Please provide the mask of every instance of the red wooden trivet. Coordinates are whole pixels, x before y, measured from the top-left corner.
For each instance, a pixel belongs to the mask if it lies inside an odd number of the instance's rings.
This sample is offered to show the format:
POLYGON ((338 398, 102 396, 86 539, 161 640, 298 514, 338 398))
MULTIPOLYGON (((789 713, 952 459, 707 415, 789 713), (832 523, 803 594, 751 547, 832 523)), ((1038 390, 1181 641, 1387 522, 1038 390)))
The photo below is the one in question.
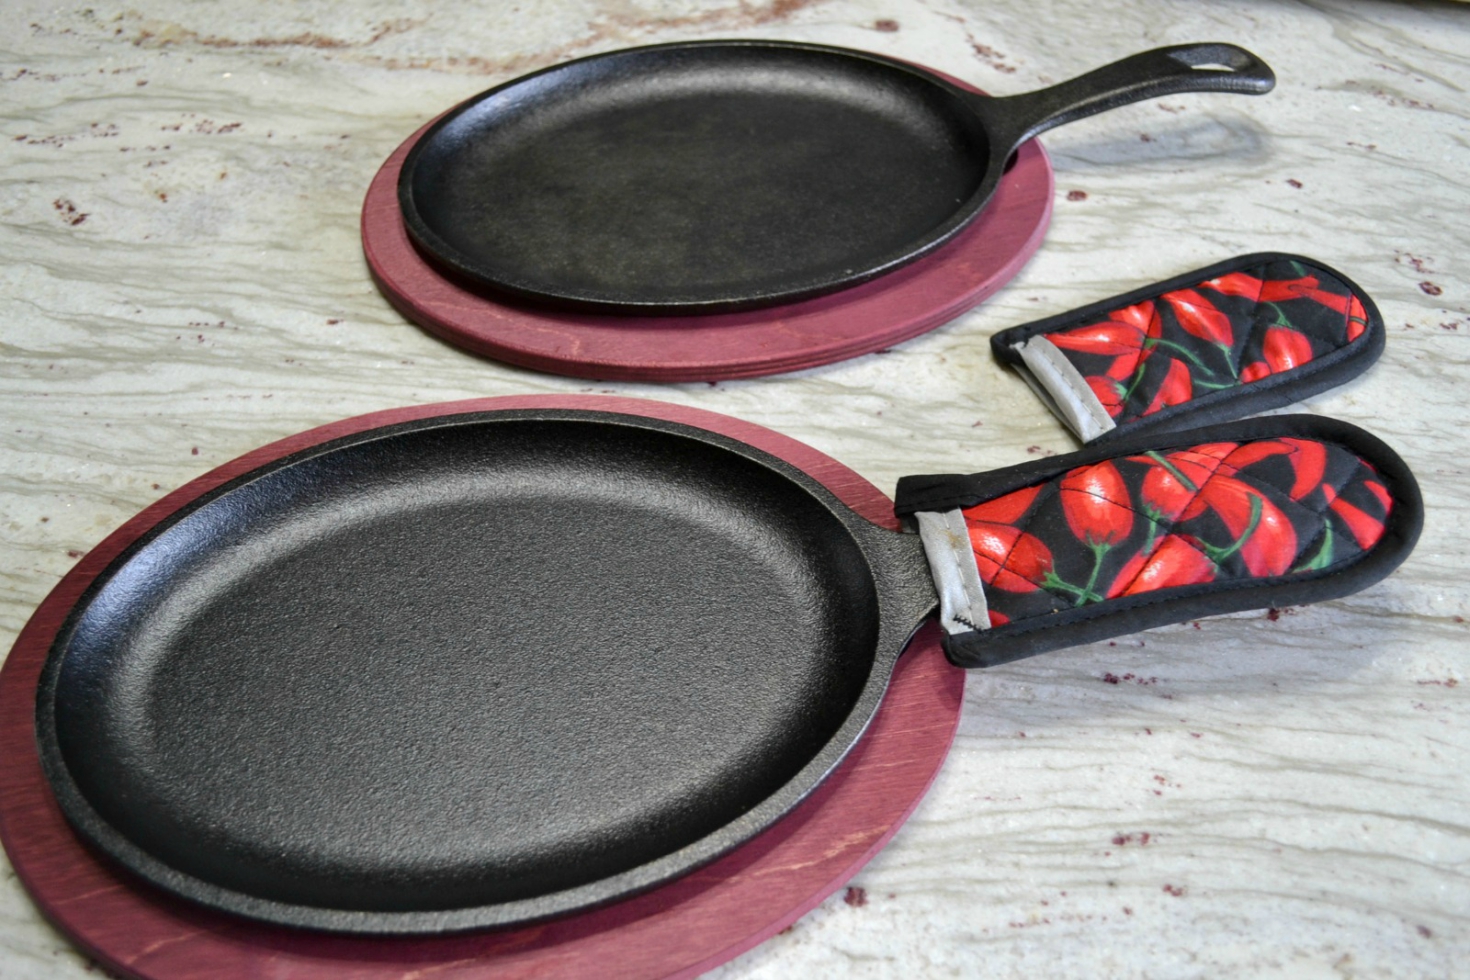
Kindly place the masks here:
POLYGON ((363 937, 307 932, 250 921, 193 905, 137 880, 82 845, 66 823, 40 771, 32 722, 40 668, 61 624, 86 588, 111 560, 161 519, 243 472, 313 445, 363 430, 431 416, 502 409, 569 408, 614 411, 696 425, 746 442, 804 469, 859 513, 882 526, 896 527, 888 498, 852 470, 792 438, 725 416, 663 403, 609 397, 527 396, 486 399, 378 412, 318 428, 263 447, 209 472, 150 506, 90 551, 52 592, 26 624, 0 674, 0 835, 16 872, 44 914, 80 947, 118 975, 153 980, 215 980, 237 976, 278 980, 372 980, 589 977, 656 978, 696 976, 753 947, 790 924, 842 885, 887 842, 918 803, 948 751, 958 719, 965 674, 945 662, 933 623, 925 626, 902 656, 883 704, 865 736, 819 789, 778 824, 725 857, 681 879, 609 906, 524 927, 441 937, 363 937))
POLYGON ((404 158, 428 124, 390 155, 372 181, 364 203, 361 224, 366 261, 384 294, 407 318, 455 345, 511 364, 557 374, 597 379, 671 382, 743 378, 793 371, 866 354, 919 335, 973 308, 1011 279, 1040 245, 1052 208, 1053 174, 1046 153, 1035 140, 1024 145, 984 212, 951 242, 918 261, 860 286, 798 303, 731 314, 663 317, 609 316, 554 311, 490 296, 448 279, 410 244, 397 203, 397 182, 404 158))

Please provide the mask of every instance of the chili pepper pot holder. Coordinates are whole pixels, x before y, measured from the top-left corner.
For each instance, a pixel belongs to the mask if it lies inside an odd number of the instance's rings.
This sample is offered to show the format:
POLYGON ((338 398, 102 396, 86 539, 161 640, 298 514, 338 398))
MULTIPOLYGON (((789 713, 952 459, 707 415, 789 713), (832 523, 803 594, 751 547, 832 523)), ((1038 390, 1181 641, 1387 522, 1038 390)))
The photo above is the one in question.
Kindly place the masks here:
POLYGON ((1238 257, 1057 316, 1002 331, 991 339, 996 357, 1021 372, 1047 405, 1084 443, 1101 442, 1129 434, 1239 418, 1285 405, 1343 383, 1365 371, 1384 350, 1384 322, 1370 298, 1346 276, 1314 260, 1297 255, 1261 253, 1238 257))
POLYGON ((1286 414, 1170 433, 1128 434, 1076 452, 981 474, 906 477, 899 482, 894 510, 917 525, 940 596, 945 652, 960 667, 994 666, 1049 650, 1220 613, 1329 600, 1360 590, 1384 578, 1410 554, 1422 527, 1423 505, 1415 479, 1399 456, 1379 439, 1351 424, 1315 416, 1286 414))

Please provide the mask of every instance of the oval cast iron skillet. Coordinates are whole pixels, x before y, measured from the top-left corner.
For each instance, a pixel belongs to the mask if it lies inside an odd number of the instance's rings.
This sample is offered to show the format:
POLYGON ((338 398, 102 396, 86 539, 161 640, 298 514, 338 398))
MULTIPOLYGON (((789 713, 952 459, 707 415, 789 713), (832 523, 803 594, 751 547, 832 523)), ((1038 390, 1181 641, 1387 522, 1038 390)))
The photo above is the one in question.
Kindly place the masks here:
POLYGON ((711 41, 647 46, 579 59, 521 77, 470 100, 436 123, 408 155, 397 189, 404 223, 418 247, 474 283, 547 304, 622 313, 700 313, 759 307, 815 296, 863 282, 924 255, 950 238, 984 209, 1016 147, 1049 128, 1123 104, 1175 93, 1209 91, 1263 94, 1275 85, 1271 69, 1245 49, 1218 43, 1179 45, 1137 54, 1051 88, 1002 99, 974 95, 921 68, 875 54, 821 45, 767 41, 711 41))
MULTIPOLYGON (((143 878, 202 904, 277 923, 350 932, 438 932, 520 922, 616 899, 693 870, 762 831, 818 786, 857 740, 875 712, 902 649, 938 600, 919 536, 893 533, 860 517, 808 474, 758 449, 706 429, 645 417, 567 408, 431 416, 343 437, 259 467, 200 497, 141 537, 94 579, 58 632, 38 684, 36 722, 41 762, 63 812, 82 835, 143 878)), ((1382 547, 1354 572, 1136 607, 1121 624, 1099 616, 1051 638, 1025 633, 991 662, 1212 612, 1343 595, 1388 573, 1412 546, 1418 509, 1397 507, 1382 547)), ((1370 453, 1393 494, 1417 495, 1401 462, 1382 446, 1370 453)), ((1153 447, 1126 442, 1062 458, 1070 466, 1153 447)))
POLYGON ((355 932, 437 932, 521 921, 598 903, 665 881, 710 860, 770 825, 815 787, 865 729, 906 640, 936 601, 918 539, 872 526, 799 469, 725 436, 662 420, 587 411, 529 410, 435 417, 340 439, 251 471, 174 514, 118 557, 81 598, 58 635, 40 683, 37 720, 42 762, 65 814, 85 837, 149 881, 204 904, 277 923, 355 932))

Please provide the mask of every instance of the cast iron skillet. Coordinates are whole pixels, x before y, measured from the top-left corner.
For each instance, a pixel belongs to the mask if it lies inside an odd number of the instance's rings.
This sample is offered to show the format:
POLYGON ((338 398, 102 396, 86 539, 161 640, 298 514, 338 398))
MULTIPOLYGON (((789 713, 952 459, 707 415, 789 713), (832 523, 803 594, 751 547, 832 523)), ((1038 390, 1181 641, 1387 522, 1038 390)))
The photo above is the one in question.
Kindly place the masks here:
MULTIPOLYGON (((63 812, 86 839, 149 881, 203 904, 275 923, 350 932, 427 933, 521 922, 614 899, 685 873, 756 835, 816 787, 865 730, 906 641, 937 602, 920 538, 873 526, 799 469, 731 438, 679 423, 611 413, 560 409, 446 415, 365 431, 266 464, 202 496, 142 537, 98 576, 59 630, 38 686, 36 726, 41 762, 63 812)), ((1309 583, 1310 598, 1340 596, 1386 574, 1413 544, 1409 533, 1398 554, 1380 553, 1362 572, 1309 583)), ((1303 598, 1258 589, 1192 599, 1182 618, 1303 598)), ((1106 636, 1178 619, 1140 609, 1124 623, 1101 621, 1106 636)), ((1038 652, 1035 632, 1007 655, 1038 652)))
POLYGON ((1137 100, 1201 90, 1263 95, 1275 85, 1271 68, 1241 47, 1218 43, 1179 45, 1137 54, 1048 89, 1002 98, 977 97, 916 66, 853 49, 770 41, 713 41, 631 48, 568 62, 514 80, 458 106, 424 135, 404 162, 398 195, 406 226, 416 245, 450 269, 477 283, 543 303, 615 313, 691 313, 733 310, 794 301, 851 286, 898 267, 938 247, 982 211, 1017 146, 1054 126, 1137 100))
POLYGON ((68 819, 89 839, 143 877, 204 904, 282 924, 361 932, 433 932, 521 921, 603 901, 663 881, 718 856, 770 824, 820 782, 866 727, 904 643, 936 601, 918 538, 876 528, 799 469, 726 437, 676 423, 595 412, 516 411, 442 417, 349 436, 260 468, 214 491, 143 538, 100 575, 57 636, 37 700, 41 759, 68 819))

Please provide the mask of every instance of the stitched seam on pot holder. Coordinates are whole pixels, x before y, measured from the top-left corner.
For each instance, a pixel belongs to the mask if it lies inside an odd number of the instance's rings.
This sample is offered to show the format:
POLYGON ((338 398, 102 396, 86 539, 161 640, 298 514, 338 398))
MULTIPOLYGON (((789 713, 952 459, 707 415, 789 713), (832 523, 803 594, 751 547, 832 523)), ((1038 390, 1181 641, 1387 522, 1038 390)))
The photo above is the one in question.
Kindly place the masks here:
POLYGON ((1082 441, 1088 442, 1116 427, 1116 423, 1109 415, 1080 372, 1053 343, 1043 336, 1037 335, 1014 347, 1031 372, 1044 386, 1051 395, 1062 419, 1082 441))
POLYGON ((960 510, 954 509, 941 512, 922 511, 915 514, 924 549, 940 599, 942 627, 948 635, 990 629, 988 605, 979 574, 975 553, 969 537, 967 525, 960 510))

